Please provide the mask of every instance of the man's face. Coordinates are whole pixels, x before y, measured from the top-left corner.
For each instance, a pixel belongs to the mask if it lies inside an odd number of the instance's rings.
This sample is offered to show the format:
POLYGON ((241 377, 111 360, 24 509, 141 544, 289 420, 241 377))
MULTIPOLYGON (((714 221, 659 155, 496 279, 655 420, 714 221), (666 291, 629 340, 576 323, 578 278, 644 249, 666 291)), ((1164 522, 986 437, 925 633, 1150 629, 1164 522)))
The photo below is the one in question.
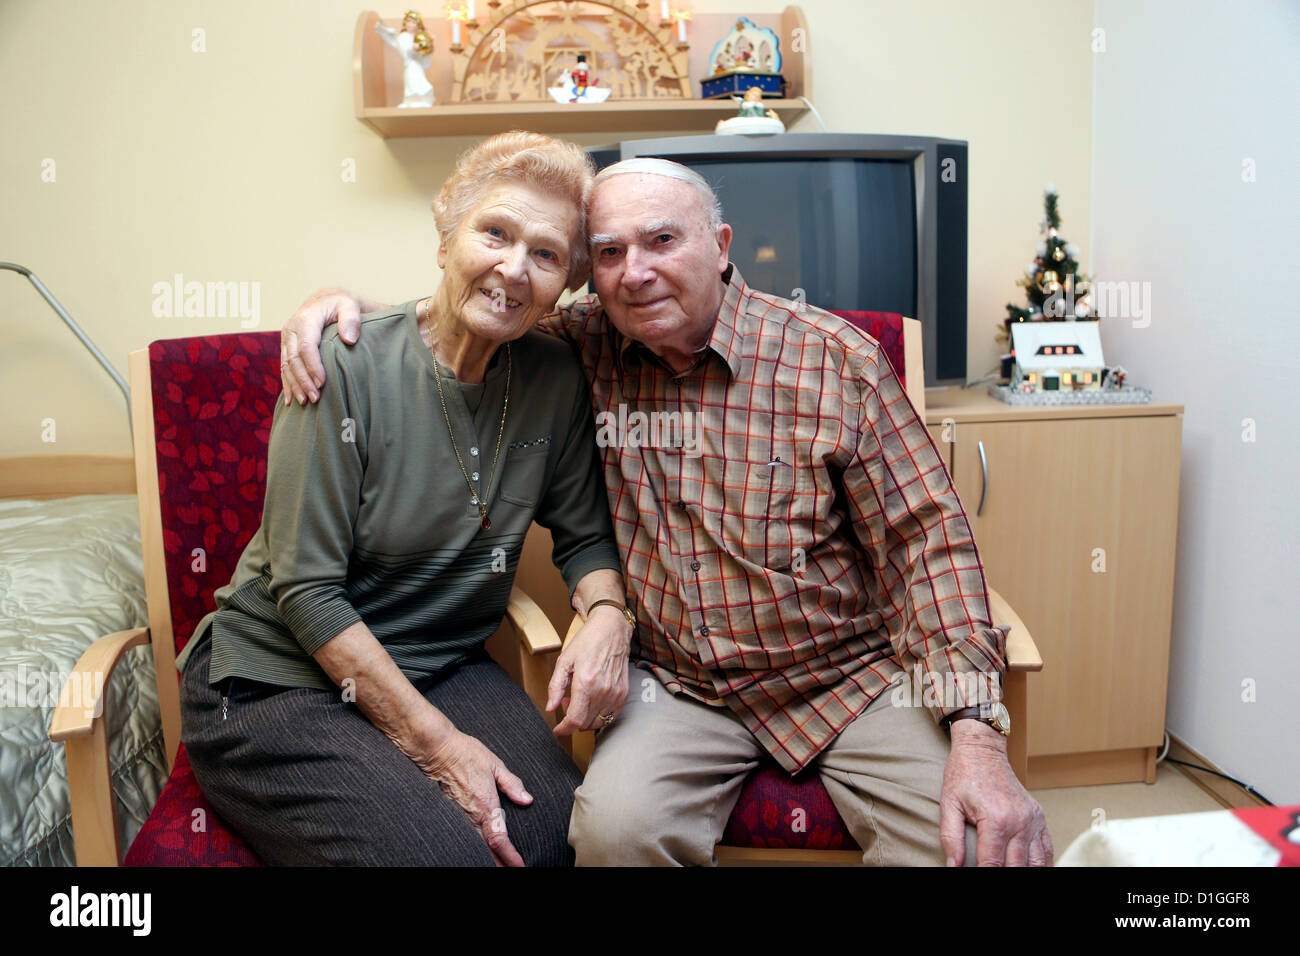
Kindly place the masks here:
POLYGON ((661 356, 687 356, 706 345, 724 295, 720 276, 727 266, 732 231, 726 223, 714 230, 708 223, 708 214, 700 193, 687 182, 653 174, 630 173, 613 176, 596 185, 589 210, 593 283, 611 322, 624 334, 643 343, 661 356))

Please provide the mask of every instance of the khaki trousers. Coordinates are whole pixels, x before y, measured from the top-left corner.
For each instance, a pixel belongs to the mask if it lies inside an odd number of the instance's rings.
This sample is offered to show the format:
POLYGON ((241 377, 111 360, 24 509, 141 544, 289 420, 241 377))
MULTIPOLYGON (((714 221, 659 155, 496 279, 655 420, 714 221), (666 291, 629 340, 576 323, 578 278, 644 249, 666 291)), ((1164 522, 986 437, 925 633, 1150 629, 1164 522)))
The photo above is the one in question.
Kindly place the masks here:
MULTIPOLYGON (((577 791, 568 835, 579 866, 654 865, 714 865, 714 851, 748 774, 758 766, 765 753, 733 712, 669 693, 648 670, 631 665, 629 700, 616 721, 599 735, 584 782, 577 791)), ((939 797, 950 741, 924 707, 894 707, 885 691, 804 771, 819 773, 834 804, 863 852, 863 863, 878 866, 945 865, 939 834, 939 797)), ((976 829, 967 823, 965 865, 975 864, 976 829)))

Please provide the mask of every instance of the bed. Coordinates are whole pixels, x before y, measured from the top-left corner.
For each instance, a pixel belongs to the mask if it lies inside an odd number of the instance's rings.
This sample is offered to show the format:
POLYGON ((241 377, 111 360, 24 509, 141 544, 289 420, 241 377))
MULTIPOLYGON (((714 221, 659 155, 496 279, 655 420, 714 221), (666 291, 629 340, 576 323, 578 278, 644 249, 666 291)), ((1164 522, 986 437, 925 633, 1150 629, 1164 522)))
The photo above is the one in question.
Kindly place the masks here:
MULTIPOLYGON (((92 696, 97 688, 64 686, 84 651, 101 636, 147 624, 134 472, 130 456, 48 456, 0 459, 0 864, 11 866, 63 866, 75 864, 64 744, 49 740, 50 723, 60 694, 92 696)), ((147 646, 130 649, 106 686, 110 763, 120 839, 128 846, 156 802, 167 775, 152 656, 147 646)))

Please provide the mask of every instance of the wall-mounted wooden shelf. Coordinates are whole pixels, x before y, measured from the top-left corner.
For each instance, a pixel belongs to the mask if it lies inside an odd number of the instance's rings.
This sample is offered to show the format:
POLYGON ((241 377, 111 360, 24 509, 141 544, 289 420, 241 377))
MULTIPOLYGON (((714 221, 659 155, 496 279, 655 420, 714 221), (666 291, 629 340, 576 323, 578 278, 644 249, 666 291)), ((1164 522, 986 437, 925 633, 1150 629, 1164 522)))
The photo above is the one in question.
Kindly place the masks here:
MULTIPOLYGON (((401 60, 374 31, 380 15, 370 10, 357 17, 353 62, 356 117, 385 138, 486 135, 518 127, 551 134, 644 131, 711 131, 718 120, 736 115, 732 101, 670 98, 611 100, 602 104, 567 105, 550 102, 445 102, 452 88, 449 21, 425 17, 425 24, 435 42, 434 61, 429 73, 438 102, 434 107, 410 109, 395 106, 402 100, 401 60)), ((787 81, 787 98, 765 100, 787 126, 808 110, 799 97, 811 97, 810 61, 790 40, 798 29, 807 38, 806 20, 800 7, 787 6, 781 14, 750 16, 755 23, 775 30, 782 42, 783 74, 787 81)), ((698 96, 700 78, 708 74, 708 57, 715 42, 727 33, 736 18, 733 14, 696 14, 691 22, 692 47, 689 53, 690 86, 698 96)), ((388 19, 385 23, 400 28, 400 19, 388 19)))

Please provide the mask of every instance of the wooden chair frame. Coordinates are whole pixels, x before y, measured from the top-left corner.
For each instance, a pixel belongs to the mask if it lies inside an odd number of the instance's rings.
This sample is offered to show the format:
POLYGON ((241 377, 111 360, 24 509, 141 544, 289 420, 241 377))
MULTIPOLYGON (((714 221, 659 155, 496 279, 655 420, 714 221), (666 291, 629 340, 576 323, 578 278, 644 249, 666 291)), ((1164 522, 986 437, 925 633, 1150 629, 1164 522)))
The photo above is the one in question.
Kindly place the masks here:
MULTIPOLYGON (((69 679, 70 686, 100 688, 103 699, 113 671, 128 649, 150 643, 153 651, 168 773, 172 770, 180 741, 180 708, 172 623, 165 568, 148 349, 131 352, 129 362, 135 455, 135 483, 138 499, 149 626, 103 636, 84 652, 69 679), (91 679, 103 674, 102 682, 91 679)), ((78 866, 118 866, 121 858, 109 762, 105 699, 81 700, 57 708, 50 726, 50 739, 65 743, 75 852, 78 866)), ((557 632, 542 610, 519 588, 512 589, 503 631, 512 632, 519 660, 498 660, 540 706, 544 706, 551 662, 562 646, 557 632)))

